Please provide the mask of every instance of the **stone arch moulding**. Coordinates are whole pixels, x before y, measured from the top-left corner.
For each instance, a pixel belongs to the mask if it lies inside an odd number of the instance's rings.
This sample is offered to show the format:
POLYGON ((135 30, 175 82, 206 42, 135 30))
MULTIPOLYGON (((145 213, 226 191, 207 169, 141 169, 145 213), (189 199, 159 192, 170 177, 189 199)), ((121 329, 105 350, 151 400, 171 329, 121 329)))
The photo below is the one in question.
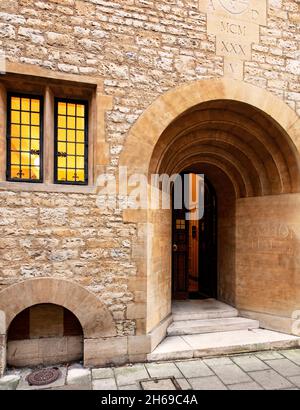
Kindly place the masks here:
POLYGON ((148 173, 149 166, 154 148, 164 130, 177 118, 182 114, 193 107, 202 103, 219 100, 231 100, 248 104, 261 111, 273 119, 289 136, 296 149, 300 152, 300 120, 296 113, 283 101, 269 92, 258 87, 237 80, 227 79, 213 79, 209 80, 200 80, 179 86, 158 97, 140 117, 131 129, 127 137, 123 151, 120 158, 120 166, 128 166, 128 174, 139 172, 148 173), (136 146, 140 147, 138 156, 136 152, 136 146))
POLYGON ((20 312, 29 307, 37 304, 46 303, 54 304, 65 307, 69 310, 77 317, 80 322, 86 339, 91 339, 116 336, 116 330, 111 313, 96 296, 82 286, 67 280, 56 279, 52 278, 40 278, 36 279, 30 279, 13 285, 6 288, 0 292, 0 310, 5 312, 7 329, 12 321, 20 312))

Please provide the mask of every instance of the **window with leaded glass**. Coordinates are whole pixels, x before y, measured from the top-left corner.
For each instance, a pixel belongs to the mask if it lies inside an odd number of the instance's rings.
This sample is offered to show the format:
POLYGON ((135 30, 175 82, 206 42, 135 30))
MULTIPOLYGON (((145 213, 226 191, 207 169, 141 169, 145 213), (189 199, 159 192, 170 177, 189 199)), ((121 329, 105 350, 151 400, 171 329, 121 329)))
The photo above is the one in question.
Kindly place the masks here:
POLYGON ((11 181, 34 182, 42 182, 43 175, 42 174, 42 124, 43 102, 42 97, 38 96, 15 94, 8 94, 7 103, 8 110, 7 121, 7 179, 11 181))
POLYGON ((84 185, 88 183, 88 105, 86 101, 78 101, 62 99, 55 99, 55 166, 54 175, 56 183, 84 185))

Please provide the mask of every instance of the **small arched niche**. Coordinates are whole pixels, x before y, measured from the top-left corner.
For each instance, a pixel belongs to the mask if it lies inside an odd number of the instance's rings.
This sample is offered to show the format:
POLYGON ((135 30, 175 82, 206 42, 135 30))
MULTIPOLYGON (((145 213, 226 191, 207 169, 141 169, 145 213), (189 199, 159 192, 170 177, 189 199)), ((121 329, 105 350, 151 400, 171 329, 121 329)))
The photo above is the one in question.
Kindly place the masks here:
POLYGON ((47 303, 34 305, 20 312, 12 321, 8 329, 7 338, 7 365, 15 367, 19 367, 43 365, 50 365, 83 360, 83 329, 77 317, 69 310, 61 306, 47 303))

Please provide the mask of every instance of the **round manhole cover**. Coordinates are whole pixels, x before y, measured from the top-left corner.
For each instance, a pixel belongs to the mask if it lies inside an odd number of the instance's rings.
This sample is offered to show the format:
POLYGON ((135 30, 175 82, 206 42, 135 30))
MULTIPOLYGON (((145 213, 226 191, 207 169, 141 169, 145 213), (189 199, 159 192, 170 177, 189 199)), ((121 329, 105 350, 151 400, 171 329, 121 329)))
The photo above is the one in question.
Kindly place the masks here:
POLYGON ((49 368, 35 371, 29 374, 26 378, 29 385, 38 386, 50 384, 54 382, 61 376, 61 372, 58 368, 54 367, 55 368, 49 368))

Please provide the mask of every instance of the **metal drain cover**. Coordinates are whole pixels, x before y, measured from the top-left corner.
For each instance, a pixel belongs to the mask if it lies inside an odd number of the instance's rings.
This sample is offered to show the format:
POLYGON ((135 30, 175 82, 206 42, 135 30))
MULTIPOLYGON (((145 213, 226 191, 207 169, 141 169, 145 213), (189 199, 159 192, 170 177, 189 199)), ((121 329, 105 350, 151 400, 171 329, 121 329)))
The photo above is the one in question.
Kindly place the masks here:
POLYGON ((140 385, 143 391, 144 390, 181 390, 181 388, 177 381, 176 381, 175 377, 169 377, 165 378, 154 378, 143 380, 140 381, 140 385))
POLYGON ((54 368, 49 368, 35 371, 29 374, 26 379, 29 385, 38 386, 46 385, 50 384, 54 382, 61 376, 61 371, 56 367, 52 367, 54 368))

